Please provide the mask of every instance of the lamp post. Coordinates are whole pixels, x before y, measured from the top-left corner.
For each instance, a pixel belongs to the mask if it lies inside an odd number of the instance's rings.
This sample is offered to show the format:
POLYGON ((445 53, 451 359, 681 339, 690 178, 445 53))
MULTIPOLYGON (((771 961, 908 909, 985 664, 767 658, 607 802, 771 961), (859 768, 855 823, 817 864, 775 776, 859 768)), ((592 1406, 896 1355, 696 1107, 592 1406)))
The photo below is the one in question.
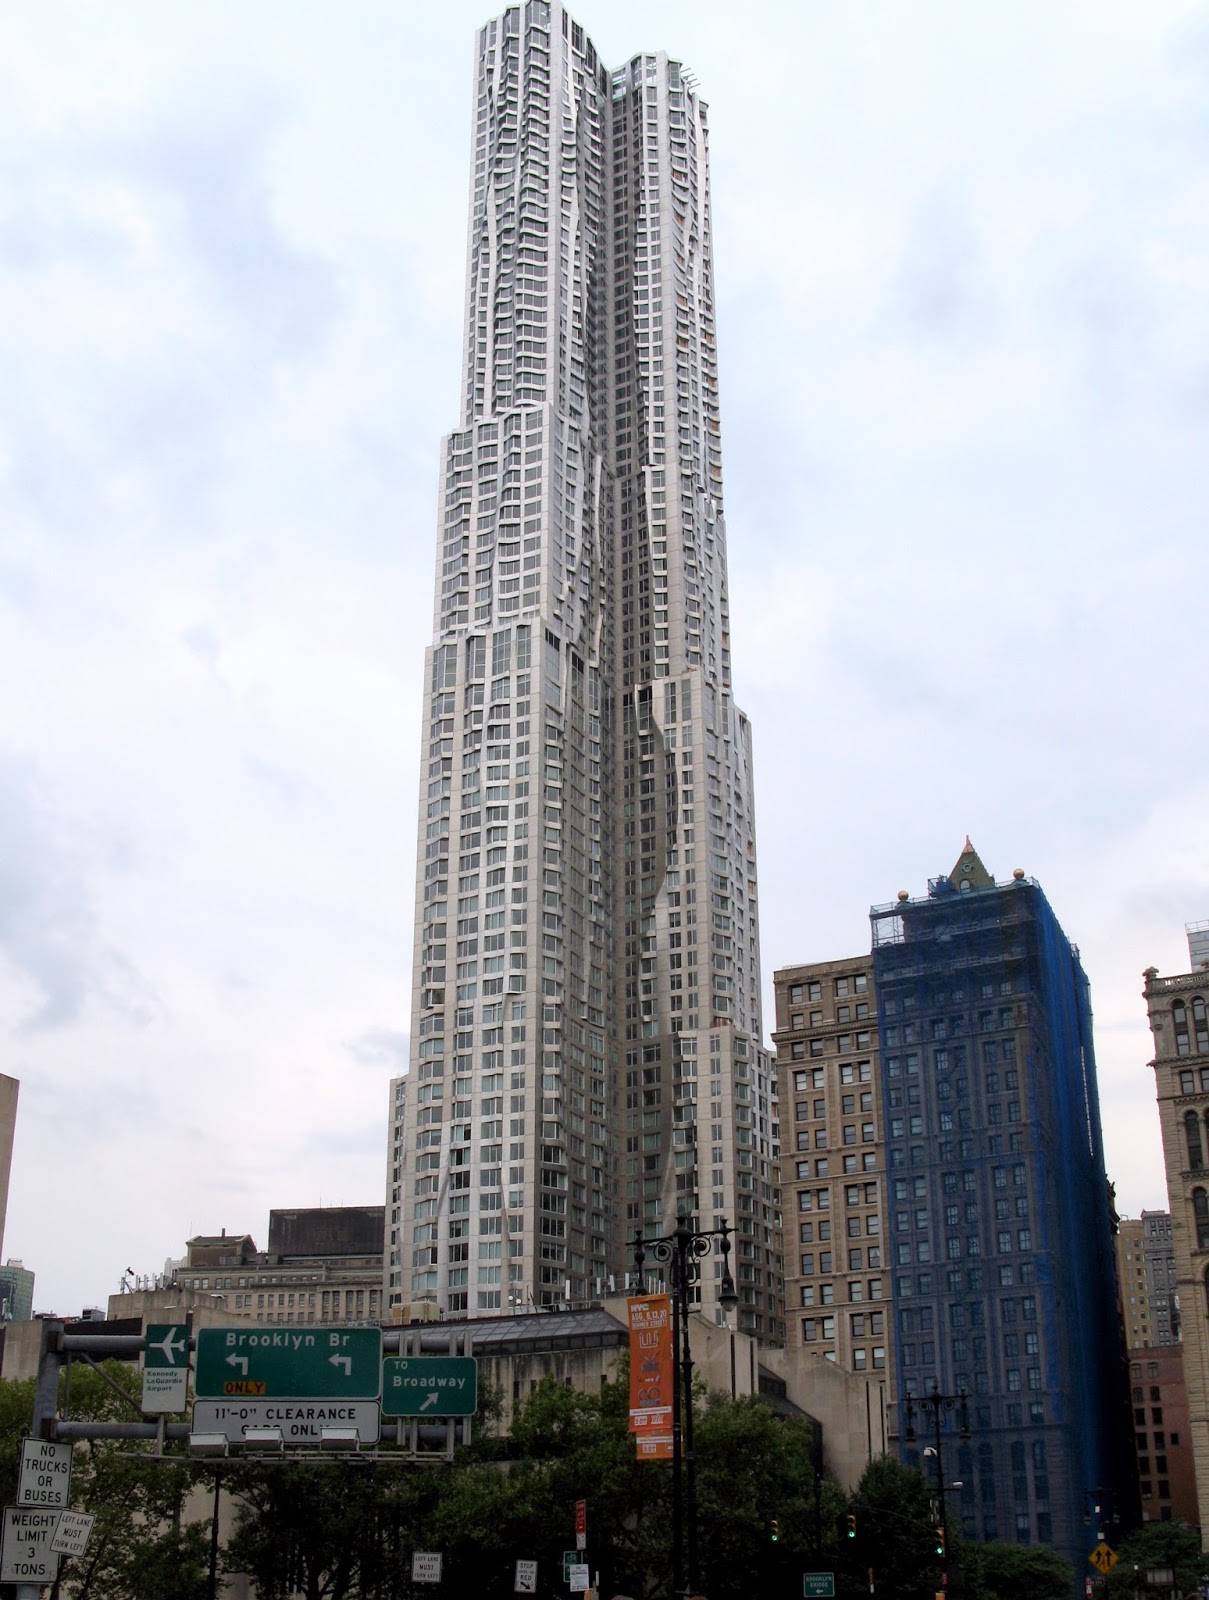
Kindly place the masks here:
POLYGON ((739 1301, 729 1267, 731 1231, 725 1218, 719 1218, 719 1227, 710 1231, 694 1228, 693 1219, 679 1214, 673 1233, 651 1238, 638 1231, 633 1242, 633 1258, 641 1293, 644 1283, 644 1265, 648 1250, 653 1259, 668 1268, 672 1301, 673 1352, 680 1365, 680 1381, 673 1385, 672 1435, 673 1519, 673 1587, 675 1595, 696 1594, 698 1587, 697 1519, 692 1396, 693 1367, 689 1326, 689 1289, 700 1280, 699 1261, 713 1252, 716 1242, 723 1261, 718 1301, 724 1311, 731 1311, 739 1301), (684 1585, 686 1529, 687 1533, 687 1590, 684 1585))
POLYGON ((1120 1522, 1120 1518, 1115 1509, 1115 1491, 1113 1487, 1098 1486, 1084 1491, 1085 1506, 1083 1519, 1085 1526, 1091 1526, 1094 1518, 1096 1542, 1105 1541, 1108 1536, 1106 1529, 1109 1525, 1113 1525, 1114 1533, 1120 1522))
MULTIPOLYGON (((942 1394, 935 1383, 931 1392, 918 1398, 907 1397, 905 1442, 914 1442, 916 1437, 914 1423, 916 1410, 931 1411, 934 1429, 937 1482, 937 1504, 942 1558, 947 1564, 948 1552, 947 1499, 942 1450, 942 1422, 945 1415, 956 1406, 959 1425, 959 1440, 968 1442, 970 1435, 967 1396, 964 1390, 954 1395, 942 1394)), ((947 1584, 947 1573, 943 1581, 947 1584)))

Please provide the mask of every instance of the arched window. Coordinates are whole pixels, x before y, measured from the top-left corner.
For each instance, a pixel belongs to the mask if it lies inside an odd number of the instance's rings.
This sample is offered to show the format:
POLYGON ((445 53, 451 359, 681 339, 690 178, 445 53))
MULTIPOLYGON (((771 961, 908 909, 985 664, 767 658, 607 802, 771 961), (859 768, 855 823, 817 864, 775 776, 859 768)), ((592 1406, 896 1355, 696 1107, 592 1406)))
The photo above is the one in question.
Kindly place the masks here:
POLYGON ((1202 1170, 1204 1163, 1199 1117, 1196 1112, 1189 1111, 1184 1118, 1184 1124, 1188 1154, 1188 1170, 1202 1170))
POLYGON ((1191 1004, 1192 1015, 1195 1033, 1195 1048, 1198 1053, 1209 1052, 1209 1021, 1207 1017, 1205 1000, 1200 997, 1195 997, 1191 1004))
POLYGON ((1203 1188, 1197 1187, 1192 1194, 1196 1232, 1197 1249, 1209 1249, 1209 1197, 1203 1188))
POLYGON ((1173 1004, 1172 1013, 1173 1031, 1177 1056, 1187 1056, 1190 1052, 1190 1038, 1188 1028, 1187 1009, 1183 1001, 1177 1001, 1173 1004))

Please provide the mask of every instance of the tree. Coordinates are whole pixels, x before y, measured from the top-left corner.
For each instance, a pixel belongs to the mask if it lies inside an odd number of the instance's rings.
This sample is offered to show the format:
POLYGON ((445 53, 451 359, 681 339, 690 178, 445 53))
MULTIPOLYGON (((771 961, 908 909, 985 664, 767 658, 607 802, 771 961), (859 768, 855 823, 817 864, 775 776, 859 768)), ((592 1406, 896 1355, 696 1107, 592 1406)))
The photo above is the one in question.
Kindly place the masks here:
POLYGON ((839 1592, 847 1596, 868 1595, 868 1569, 874 1570, 877 1595, 883 1600, 914 1600, 939 1589, 943 1565, 936 1554, 936 1514, 932 1488, 919 1470, 902 1464, 885 1455, 868 1463, 855 1494, 856 1535, 854 1539, 841 1538, 836 1567, 840 1575, 839 1592))
POLYGON ((1058 1552, 1046 1546, 1026 1546, 991 1542, 982 1544, 963 1543, 960 1557, 963 1593, 970 1600, 1019 1600, 1024 1595, 1030 1600, 1068 1600, 1074 1588, 1074 1574, 1069 1561, 1058 1552))
MULTIPOLYGON (((79 1600, 143 1600, 152 1593, 160 1600, 202 1600, 206 1592, 209 1521, 185 1521, 186 1503, 200 1470, 187 1460, 155 1456, 149 1443, 88 1441, 77 1446, 73 1459, 71 1494, 72 1507, 92 1513, 96 1519, 85 1556, 63 1563, 59 1588, 79 1600)), ((109 1360, 97 1366, 76 1364, 60 1383, 59 1415, 94 1420, 135 1420, 141 1415, 139 1373, 124 1363, 109 1360)))
POLYGON ((1199 1535, 1182 1523, 1160 1522, 1148 1525, 1124 1541, 1118 1551, 1119 1560, 1102 1583, 1102 1592, 1107 1600, 1131 1600, 1138 1586, 1138 1575, 1157 1568, 1170 1568, 1174 1570, 1176 1594, 1185 1595, 1196 1591, 1200 1585, 1201 1574, 1209 1570, 1209 1559, 1201 1553, 1199 1535))

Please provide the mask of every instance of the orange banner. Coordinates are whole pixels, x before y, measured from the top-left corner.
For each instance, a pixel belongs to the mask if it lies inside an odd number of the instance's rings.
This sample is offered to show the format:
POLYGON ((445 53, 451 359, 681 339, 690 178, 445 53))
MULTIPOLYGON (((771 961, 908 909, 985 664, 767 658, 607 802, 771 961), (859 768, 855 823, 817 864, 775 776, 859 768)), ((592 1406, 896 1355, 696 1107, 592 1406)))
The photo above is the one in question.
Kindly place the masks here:
POLYGON ((630 1431, 636 1435, 640 1458, 665 1458, 671 1456, 671 1425, 675 1376, 670 1296, 630 1298, 628 1304, 630 1335, 630 1431))

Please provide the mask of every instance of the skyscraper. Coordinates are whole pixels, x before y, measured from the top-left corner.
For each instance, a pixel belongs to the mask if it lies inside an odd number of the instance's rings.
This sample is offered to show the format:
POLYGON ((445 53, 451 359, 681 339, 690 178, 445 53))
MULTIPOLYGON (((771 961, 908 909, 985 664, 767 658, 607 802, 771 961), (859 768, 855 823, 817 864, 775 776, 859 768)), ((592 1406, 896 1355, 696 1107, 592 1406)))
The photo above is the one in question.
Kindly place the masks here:
MULTIPOLYGON (((1155 967, 1146 969, 1144 990, 1154 1049, 1154 1068, 1170 1208, 1185 1380, 1203 1541, 1209 1537, 1209 1167, 1205 1158, 1209 1147, 1209 973, 1199 963, 1191 973, 1161 977, 1155 967)), ((1191 937, 1198 927, 1190 926, 1190 953, 1194 959, 1201 953, 1191 937)))
POLYGON ((778 1067, 786 1135, 781 1178, 788 1228, 785 1267, 788 1347, 825 1357, 858 1372, 880 1373, 888 1388, 892 1369, 892 1322, 889 1307, 890 1263, 886 1251, 885 1129, 872 956, 866 955, 779 969, 775 975, 778 1067))
MULTIPOLYGON (((527 0, 478 33, 461 422, 444 443, 433 642, 427 657, 410 1072, 402 1156, 389 1168, 387 1292, 392 1305, 428 1301, 453 1314, 580 1301, 621 1282, 633 1233, 670 1228, 678 1212, 736 1223, 741 1325, 767 1337, 781 1334, 775 1082, 761 1033, 750 725, 732 700, 705 106, 688 71, 662 54, 638 56, 611 72, 558 0, 527 0)), ((715 1276, 704 1273, 702 1303, 715 1303, 715 1276)))
MULTIPOLYGON (((1136 1515, 1123 1357, 1117 1316, 1109 1192, 1102 1148, 1088 987, 1077 950, 1066 938, 1039 885, 1019 873, 997 884, 968 841, 952 871, 930 881, 928 896, 872 909, 873 958, 886 1124, 887 1203, 893 1279, 895 1385, 905 1442, 907 1401, 932 1392, 968 1395, 971 1439, 944 1457, 957 1482, 962 1523, 973 1538, 1054 1544, 1082 1569, 1086 1556, 1088 1493, 1109 1497, 1124 1520, 1136 1515)), ((915 1458, 929 1438, 917 1412, 915 1458)))

